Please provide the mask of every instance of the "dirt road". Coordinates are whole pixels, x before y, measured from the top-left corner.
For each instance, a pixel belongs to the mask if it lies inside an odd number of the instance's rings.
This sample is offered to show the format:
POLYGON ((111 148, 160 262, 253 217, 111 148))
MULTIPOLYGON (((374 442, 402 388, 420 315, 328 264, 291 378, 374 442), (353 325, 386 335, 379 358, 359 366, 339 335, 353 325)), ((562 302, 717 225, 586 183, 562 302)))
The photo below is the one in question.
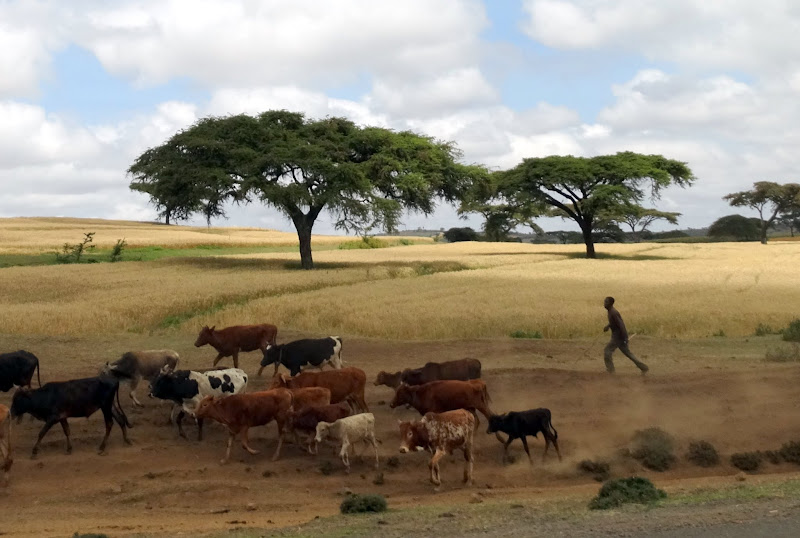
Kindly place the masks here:
MULTIPOLYGON (((602 356, 582 356, 585 343, 567 342, 490 340, 424 343, 345 340, 343 356, 348 365, 366 369, 370 381, 380 369, 394 370, 431 361, 471 356, 481 358, 495 413, 544 406, 551 408, 565 460, 559 463, 554 453, 541 463, 542 440, 533 441, 534 465, 530 468, 520 445, 511 446, 517 462, 503 466, 501 445, 485 432, 483 417, 477 442, 476 486, 471 489, 460 485, 461 463, 456 455, 443 461, 443 487, 436 492, 427 481, 426 454, 399 455, 396 421, 417 416, 413 410, 389 410, 390 388, 368 386, 367 401, 376 418, 381 448, 383 483, 378 485, 369 458, 354 460, 353 473, 347 476, 330 449, 315 459, 290 444, 276 464, 268 461, 277 441, 274 424, 251 432, 252 444, 264 452, 252 457, 236 445, 230 465, 219 466, 227 434, 219 425, 209 424, 204 442, 194 441, 195 426, 187 426, 189 441, 178 438, 175 428, 167 423, 169 406, 147 398, 143 410, 132 408, 123 388, 121 401, 134 424, 131 447, 124 446, 118 428, 112 433, 107 456, 96 455, 103 428, 101 414, 72 422, 74 453, 66 456, 63 434, 55 427, 44 440, 38 460, 27 458, 41 424, 27 418, 14 431, 15 462, 10 490, 0 494, 1 532, 13 536, 63 536, 78 532, 106 532, 110 535, 200 533, 221 531, 232 527, 274 529, 337 513, 343 489, 385 494, 394 509, 468 503, 476 488, 499 500, 534 497, 544 499, 578 498, 588 500, 597 492, 598 484, 575 469, 582 458, 611 460, 614 476, 636 473, 649 477, 660 486, 678 487, 685 481, 734 476, 738 471, 726 463, 731 452, 779 448, 784 442, 800 438, 800 415, 796 396, 800 373, 796 367, 718 356, 698 361, 705 343, 686 351, 680 343, 652 340, 639 341, 637 351, 650 359, 652 374, 643 379, 624 358, 617 358, 619 375, 611 378, 602 371, 602 356), (691 439, 706 439, 722 453, 725 464, 709 470, 692 466, 682 458, 676 468, 666 473, 644 472, 637 462, 618 456, 636 429, 659 425, 676 437, 683 451, 691 439), (332 474, 321 474, 320 463, 326 461, 333 465, 332 474), (398 456, 396 467, 386 465, 391 456, 398 456)), ((182 353, 184 366, 203 366, 213 358, 212 350, 196 350, 180 336, 150 337, 130 335, 103 339, 0 338, 0 347, 30 349, 41 356, 43 381, 91 375, 99 365, 126 349, 172 347, 182 353)), ((787 464, 766 466, 763 472, 778 475, 798 470, 787 464)), ((247 354, 242 363, 251 374, 257 369, 257 354, 247 354)), ((254 377, 250 390, 264 388, 267 380, 254 377)), ((12 394, 0 394, 0 402, 9 403, 12 394)))

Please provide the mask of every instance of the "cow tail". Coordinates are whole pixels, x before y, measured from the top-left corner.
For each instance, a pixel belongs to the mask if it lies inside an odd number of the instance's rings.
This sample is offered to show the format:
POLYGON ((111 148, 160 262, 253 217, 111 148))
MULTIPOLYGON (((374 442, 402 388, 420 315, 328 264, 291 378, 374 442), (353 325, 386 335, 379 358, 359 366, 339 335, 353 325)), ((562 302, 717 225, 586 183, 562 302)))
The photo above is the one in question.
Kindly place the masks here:
POLYGON ((489 395, 487 386, 484 384, 482 391, 483 396, 487 404, 492 402, 490 395, 489 395))
POLYGON ((557 440, 558 436, 557 430, 556 430, 552 424, 552 422, 549 418, 548 420, 548 425, 550 429, 552 432, 554 440, 557 440))
POLYGON ((38 383, 40 389, 41 387, 40 371, 39 364, 40 364, 38 359, 37 357, 36 364, 37 379, 38 383))
POLYGON ((115 391, 116 403, 118 412, 121 416, 124 423, 128 428, 133 428, 133 426, 130 422, 121 405, 119 399, 119 384, 117 384, 115 391))

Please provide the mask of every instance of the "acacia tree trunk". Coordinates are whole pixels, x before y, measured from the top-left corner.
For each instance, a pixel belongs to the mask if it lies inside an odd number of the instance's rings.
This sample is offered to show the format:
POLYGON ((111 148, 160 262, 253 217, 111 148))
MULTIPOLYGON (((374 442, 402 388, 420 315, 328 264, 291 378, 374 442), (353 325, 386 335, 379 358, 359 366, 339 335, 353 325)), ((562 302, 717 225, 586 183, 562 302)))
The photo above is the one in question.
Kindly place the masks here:
POLYGON ((582 223, 581 228, 586 248, 586 257, 592 259, 596 258, 594 243, 592 233, 592 228, 591 224, 587 223, 582 223))
POLYGON ((301 267, 306 270, 314 269, 311 246, 311 236, 314 223, 323 206, 313 206, 306 215, 302 211, 294 209, 291 213, 291 217, 297 231, 299 242, 299 248, 301 259, 301 267))
POLYGON ((165 209, 165 224, 168 225, 170 224, 170 218, 171 210, 167 209, 166 211, 165 209))

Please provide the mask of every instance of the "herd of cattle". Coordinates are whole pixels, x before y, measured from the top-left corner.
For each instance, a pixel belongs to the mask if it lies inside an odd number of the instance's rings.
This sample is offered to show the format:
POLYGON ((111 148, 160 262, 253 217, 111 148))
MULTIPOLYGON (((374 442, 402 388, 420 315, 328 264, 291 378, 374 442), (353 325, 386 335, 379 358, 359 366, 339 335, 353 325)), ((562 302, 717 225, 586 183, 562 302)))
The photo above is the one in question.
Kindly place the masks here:
MULTIPOLYGON (((94 377, 41 384, 38 357, 24 350, 0 355, 0 392, 16 387, 10 409, 0 403, 0 460, 5 486, 13 460, 11 453, 11 419, 21 420, 26 413, 44 423, 32 450, 32 458, 37 456, 42 438, 59 422, 67 439, 67 453, 72 451, 68 418, 87 417, 101 409, 105 423, 105 434, 98 450, 103 453, 115 421, 119 425, 124 441, 130 445, 126 430, 132 426, 119 402, 119 383, 128 383, 133 406, 142 406, 135 393, 142 379, 150 383, 150 397, 173 403, 170 421, 176 422, 179 435, 186 438, 182 422, 187 414, 195 419, 201 441, 205 418, 226 425, 229 435, 223 464, 229 460, 233 442, 238 435, 243 448, 251 454, 259 454, 249 445, 248 429, 276 422, 278 442, 272 461, 279 458, 285 435, 314 455, 325 440, 338 441, 342 462, 349 473, 349 446, 361 442, 374 448, 376 469, 379 465, 378 444, 375 435, 375 416, 370 413, 365 399, 366 373, 357 367, 342 367, 342 339, 334 336, 320 339, 303 339, 277 345, 277 328, 271 324, 225 327, 203 327, 194 345, 198 347, 209 344, 219 352, 209 370, 178 370, 179 354, 170 350, 130 351, 113 363, 106 363, 94 377), (248 375, 238 367, 238 352, 262 351, 258 376, 270 363, 275 365, 270 389, 247 393, 248 375), (233 357, 234 368, 215 368, 221 358, 233 357), (278 372, 280 365, 289 370, 289 375, 278 372), (36 372, 39 388, 31 387, 36 372)), ((525 436, 543 434, 545 442, 544 458, 551 443, 561 460, 556 431, 551 424, 551 412, 545 408, 495 415, 490 408, 490 397, 481 376, 481 363, 474 358, 438 363, 429 362, 422 367, 394 373, 380 372, 374 383, 396 390, 389 407, 411 406, 423 416, 421 420, 400 423, 401 453, 425 449, 433 454, 429 464, 431 482, 440 485, 439 459, 461 449, 465 458, 464 482, 472 483, 473 440, 480 412, 489 421, 487 433, 494 433, 504 446, 504 460, 510 443, 519 437, 530 461, 531 457, 525 436), (504 441, 499 432, 509 435, 504 441)))

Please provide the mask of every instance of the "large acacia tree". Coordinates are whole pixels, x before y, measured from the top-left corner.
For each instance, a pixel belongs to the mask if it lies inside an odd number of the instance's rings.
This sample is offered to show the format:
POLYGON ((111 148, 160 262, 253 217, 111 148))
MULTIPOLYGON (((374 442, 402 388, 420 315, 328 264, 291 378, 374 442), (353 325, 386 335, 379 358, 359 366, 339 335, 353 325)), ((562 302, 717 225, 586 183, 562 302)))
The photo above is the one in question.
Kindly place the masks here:
POLYGON ((800 206, 800 184, 795 183, 779 184, 775 182, 762 181, 756 182, 751 190, 738 192, 724 196, 723 199, 729 202, 733 207, 748 207, 757 211, 760 223, 760 238, 762 244, 767 244, 767 230, 772 227, 778 215, 800 206))
POLYGON ((594 234, 599 224, 606 221, 608 214, 617 214, 626 206, 648 198, 658 198, 661 191, 672 184, 684 187, 691 185, 695 178, 686 163, 668 159, 659 155, 644 155, 631 152, 622 152, 612 155, 591 157, 555 156, 540 158, 528 158, 512 169, 495 173, 495 187, 490 203, 497 203, 498 207, 510 205, 518 210, 545 207, 541 214, 554 215, 573 220, 580 228, 586 247, 586 257, 595 259, 594 234))
POLYGON ((222 204, 227 201, 246 203, 257 200, 278 209, 292 221, 297 231, 303 269, 312 269, 311 234, 316 220, 323 210, 333 214, 336 228, 363 233, 378 227, 390 232, 395 229, 404 209, 431 214, 438 198, 451 202, 459 201, 475 182, 486 181, 487 173, 483 166, 459 164, 460 153, 455 145, 410 132, 397 132, 384 128, 359 126, 344 118, 307 119, 303 114, 283 111, 266 111, 256 117, 245 115, 205 118, 175 135, 162 145, 144 152, 128 170, 133 178, 131 188, 145 192, 177 174, 187 186, 184 199, 188 206, 221 211, 222 204))

